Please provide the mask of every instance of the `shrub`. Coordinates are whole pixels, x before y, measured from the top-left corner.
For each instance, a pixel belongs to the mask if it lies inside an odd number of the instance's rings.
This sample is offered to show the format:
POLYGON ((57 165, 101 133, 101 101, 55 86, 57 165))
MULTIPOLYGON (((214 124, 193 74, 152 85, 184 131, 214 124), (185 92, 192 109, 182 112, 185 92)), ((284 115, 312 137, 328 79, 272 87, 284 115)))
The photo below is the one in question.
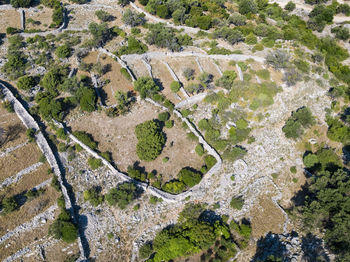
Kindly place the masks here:
POLYGON ((68 136, 65 131, 64 128, 59 128, 58 130, 57 128, 56 134, 58 138, 65 140, 69 137, 68 136))
POLYGON ((246 20, 247 20, 246 16, 242 15, 238 13, 233 13, 228 19, 229 22, 237 26, 242 26, 246 24, 246 20))
POLYGON ((131 80, 131 77, 127 70, 128 69, 122 68, 121 67, 120 71, 123 76, 128 80, 131 80))
POLYGON ((183 72, 183 76, 188 80, 193 80, 194 78, 194 76, 195 70, 190 68, 185 68, 183 72))
POLYGON ((27 8, 31 6, 32 4, 32 0, 10 0, 10 5, 11 3, 12 7, 17 8, 27 8))
POLYGON ((28 138, 29 142, 35 142, 35 133, 36 133, 34 129, 33 128, 29 128, 26 130, 26 134, 28 138))
POLYGON ((129 9, 128 9, 124 12, 122 20, 124 24, 128 25, 132 27, 133 27, 137 26, 142 25, 146 22, 144 18, 144 15, 134 12, 129 9))
POLYGON ((91 168, 92 169, 94 170, 102 166, 103 166, 101 159, 99 159, 91 157, 91 158, 88 159, 88 163, 91 168))
POLYGON ((35 81, 34 77, 30 76, 24 76, 19 78, 17 83, 17 87, 24 90, 28 90, 32 88, 36 85, 36 81, 35 81))
POLYGON ((259 70, 256 72, 257 76, 265 80, 269 80, 270 78, 270 72, 266 69, 262 69, 260 70, 259 70))
POLYGON ((180 90, 181 86, 181 84, 177 81, 173 81, 170 86, 171 91, 175 93, 176 93, 180 90))
POLYGON ((275 50, 277 51, 270 52, 266 57, 266 63, 271 66, 276 70, 285 68, 289 65, 288 64, 290 58, 288 54, 281 50, 275 50))
POLYGON ((71 56, 71 48, 66 44, 63 45, 58 47, 57 48, 55 52, 56 56, 59 58, 69 58, 67 57, 71 56))
POLYGON ((170 117, 170 116, 169 112, 161 112, 163 113, 159 113, 158 116, 159 121, 163 121, 163 122, 167 121, 170 117))
POLYGON ((200 156, 202 156, 204 153, 204 148, 202 144, 198 144, 195 149, 195 152, 200 156))
POLYGON ((141 259, 145 259, 149 258, 152 253, 153 253, 153 249, 151 244, 150 243, 146 243, 140 247, 139 251, 139 255, 141 259))
POLYGON ((243 15, 251 13, 253 14, 257 12, 258 11, 256 3, 252 0, 241 0, 239 3, 239 13, 243 14, 243 15))
POLYGON ((165 127, 168 128, 172 128, 174 125, 174 121, 172 120, 167 120, 165 123, 165 127))
POLYGON ((101 20, 103 22, 113 21, 114 19, 114 17, 107 12, 103 10, 99 10, 95 12, 95 14, 99 20, 101 20))
POLYGON ((143 98, 150 97, 155 94, 159 92, 160 90, 159 86, 157 86, 153 79, 150 77, 140 77, 134 82, 134 86, 135 90, 139 92, 142 99, 143 98))
POLYGON ((1 202, 1 204, 2 210, 5 215, 14 211, 19 208, 19 204, 17 202, 14 197, 5 197, 1 202))
POLYGON ((103 196, 99 194, 98 189, 94 187, 91 188, 87 190, 85 190, 83 194, 84 200, 89 201, 92 205, 96 207, 101 204, 103 203, 103 196))
MULTIPOLYGON (((57 239, 61 239, 67 243, 71 243, 75 241, 77 237, 78 231, 77 227, 70 221, 68 221, 58 218, 50 225, 49 230, 49 235, 50 235, 57 239)), ((69 215, 68 218, 69 220, 69 215)))
POLYGON ((292 166, 291 168, 290 166, 290 172, 294 174, 298 173, 297 172, 296 166, 292 166))
POLYGON ((154 120, 150 120, 136 126, 135 131, 138 142, 136 152, 138 156, 141 160, 151 161, 157 158, 157 156, 161 153, 163 148, 165 144, 165 136, 161 129, 160 123, 154 120))
POLYGON ((216 164, 217 160, 211 155, 207 155, 204 157, 204 161, 206 165, 208 170, 209 170, 216 164))
POLYGON ((158 203, 158 202, 162 202, 164 200, 161 198, 159 198, 155 196, 151 195, 149 201, 150 204, 154 205, 158 203))
POLYGON ((245 43, 250 44, 248 45, 253 45, 257 43, 257 37, 252 33, 251 33, 247 35, 245 39, 245 43))
POLYGON ((178 194, 184 191, 186 187, 186 185, 181 181, 173 180, 175 181, 170 181, 166 183, 162 186, 162 190, 163 190, 170 193, 174 194, 178 194))
POLYGON ((92 135, 89 134, 83 131, 74 131, 73 134, 76 138, 89 147, 94 150, 95 149, 97 149, 97 144, 94 140, 92 136, 92 135))
POLYGON ((290 12, 294 10, 296 8, 296 4, 293 2, 291 1, 290 0, 284 8, 286 10, 290 12))
POLYGON ((230 206, 234 209, 236 209, 241 210, 244 204, 244 199, 243 201, 242 197, 232 197, 231 201, 230 202, 230 206))
POLYGON ((55 175, 54 174, 50 185, 57 191, 59 192, 61 189, 61 187, 57 176, 55 175))
POLYGON ((6 29, 6 33, 7 35, 11 35, 15 34, 20 33, 20 29, 15 28, 11 27, 7 27, 6 29))

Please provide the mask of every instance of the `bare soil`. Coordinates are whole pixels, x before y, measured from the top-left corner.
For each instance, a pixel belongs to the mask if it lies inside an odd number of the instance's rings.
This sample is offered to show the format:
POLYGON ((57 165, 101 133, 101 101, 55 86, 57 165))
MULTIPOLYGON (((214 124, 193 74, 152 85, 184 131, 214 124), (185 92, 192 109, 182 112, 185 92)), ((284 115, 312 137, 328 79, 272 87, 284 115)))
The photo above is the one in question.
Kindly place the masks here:
POLYGON ((95 113, 83 116, 76 120, 70 123, 72 130, 76 130, 85 131, 93 135, 94 139, 99 142, 99 151, 111 151, 113 159, 118 169, 122 171, 126 171, 129 165, 133 165, 136 161, 140 162, 140 166, 144 167, 148 173, 155 169, 159 173, 163 174, 163 180, 166 181, 175 177, 181 168, 188 166, 198 169, 203 165, 203 161, 194 151, 196 143, 187 139, 186 134, 182 127, 182 123, 177 120, 174 127, 170 129, 164 128, 163 130, 166 134, 167 139, 166 144, 161 154, 156 160, 149 162, 139 160, 136 151, 137 138, 134 132, 136 125, 148 120, 156 118, 161 111, 157 108, 145 102, 141 102, 134 105, 131 112, 126 115, 115 118, 109 118, 103 114, 95 113), (165 157, 169 157, 169 161, 165 163, 161 160, 165 157), (169 145, 173 142, 173 146, 169 145))

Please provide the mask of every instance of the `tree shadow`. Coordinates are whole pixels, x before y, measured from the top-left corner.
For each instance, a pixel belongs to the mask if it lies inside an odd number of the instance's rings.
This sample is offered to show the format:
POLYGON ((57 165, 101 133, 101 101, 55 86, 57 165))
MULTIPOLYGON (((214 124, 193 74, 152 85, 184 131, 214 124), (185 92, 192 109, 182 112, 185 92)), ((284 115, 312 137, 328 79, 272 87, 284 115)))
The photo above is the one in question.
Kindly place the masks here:
POLYGON ((267 261, 276 261, 271 258, 277 259, 276 260, 281 259, 280 261, 290 261, 290 260, 287 256, 288 251, 286 245, 280 239, 279 235, 271 233, 270 231, 265 237, 260 237, 260 238, 257 242, 257 246, 255 255, 251 261, 254 262, 267 261))
POLYGON ((301 247, 303 252, 303 256, 302 257, 303 261, 311 262, 315 261, 322 261, 329 262, 330 260, 329 256, 326 253, 324 248, 322 244, 323 243, 321 239, 314 235, 310 233, 306 234, 308 235, 302 237, 302 242, 301 247))

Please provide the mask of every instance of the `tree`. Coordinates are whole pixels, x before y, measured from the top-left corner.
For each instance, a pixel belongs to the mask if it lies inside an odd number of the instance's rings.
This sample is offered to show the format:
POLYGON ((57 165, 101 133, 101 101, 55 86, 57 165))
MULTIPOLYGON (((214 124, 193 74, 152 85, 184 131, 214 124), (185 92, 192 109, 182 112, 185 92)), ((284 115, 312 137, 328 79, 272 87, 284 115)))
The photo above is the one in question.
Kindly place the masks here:
POLYGON ((252 0, 241 0, 239 3, 239 13, 243 14, 243 15, 251 13, 253 14, 257 13, 258 9, 256 3, 252 0))
POLYGON ((319 163, 319 161, 317 155, 313 154, 310 154, 306 155, 303 159, 304 164, 306 168, 311 168, 315 166, 315 165, 319 163))
POLYGON ((177 81, 173 81, 170 86, 171 91, 175 93, 176 93, 180 90, 181 86, 180 82, 177 81))
POLYGON ((136 126, 135 131, 136 136, 138 141, 136 148, 136 152, 138 156, 141 160, 151 161, 157 158, 160 154, 165 144, 165 134, 163 133, 159 122, 154 120, 149 120, 136 126))
POLYGON ((210 29, 212 22, 212 20, 210 16, 200 16, 196 18, 198 26, 198 27, 203 30, 207 30, 210 29))
POLYGON ((16 79, 21 76, 25 75, 26 62, 26 58, 22 52, 17 51, 12 53, 8 54, 7 58, 8 60, 4 65, 2 69, 2 71, 6 73, 10 78, 11 79, 16 79))
POLYGON ((149 256, 153 253, 153 249, 151 243, 146 243, 140 247, 139 251, 139 255, 141 259, 145 259, 149 258, 149 256))
POLYGON ((143 25, 146 21, 144 17, 144 15, 134 12, 129 9, 128 9, 124 12, 122 20, 123 22, 124 23, 132 27, 137 27, 135 26, 143 25))
POLYGON ((265 59, 267 64, 271 66, 276 70, 286 68, 288 64, 290 57, 288 54, 281 50, 278 50, 271 52, 267 55, 265 59))
POLYGON ((156 9, 156 12, 157 16, 161 17, 162 18, 168 18, 169 14, 169 11, 166 5, 162 4, 160 5, 158 5, 156 9))
POLYGON ((55 53, 58 58, 69 58, 67 57, 71 56, 71 48, 66 44, 63 45, 58 47, 57 46, 55 53))
POLYGON ((95 14, 99 20, 101 20, 103 22, 113 21, 114 19, 114 17, 110 14, 107 12, 103 10, 99 10, 95 12, 95 14))
POLYGON ((159 88, 151 77, 139 77, 134 83, 134 89, 140 93, 141 98, 152 97, 152 95, 153 95, 160 91, 160 88, 159 88))
POLYGON ((133 201, 139 196, 139 189, 132 183, 125 182, 125 183, 120 184, 115 188, 111 189, 105 197, 108 203, 108 204, 113 206, 117 205, 119 208, 124 209, 133 201))
POLYGON ((1 204, 2 208, 4 214, 7 214, 14 211, 19 208, 19 204, 17 202, 14 197, 6 197, 2 200, 1 204))
POLYGON ((184 168, 179 171, 178 176, 179 181, 182 181, 188 188, 192 187, 197 184, 201 181, 202 177, 201 173, 196 171, 189 168, 184 168))
POLYGON ((106 23, 98 24, 93 22, 89 24, 88 28, 93 37, 93 41, 94 45, 98 46, 103 46, 111 37, 111 32, 106 23))
POLYGON ((237 26, 242 26, 246 24, 246 20, 247 20, 246 16, 242 15, 238 13, 234 13, 229 17, 228 21, 233 24, 237 26))
POLYGON ((235 71, 230 71, 226 70, 228 71, 224 71, 222 77, 220 78, 216 81, 216 85, 217 85, 226 89, 229 90, 232 88, 235 78, 236 80, 237 75, 235 71))
POLYGON ((242 197, 232 197, 230 204, 230 206, 234 209, 236 209, 241 210, 244 204, 244 199, 243 201, 242 197))
POLYGON ((294 10, 296 8, 296 4, 293 2, 291 1, 290 0, 284 8, 286 10, 290 12, 294 10))
MULTIPOLYGON (((60 214, 61 218, 56 219, 50 226, 49 229, 49 235, 50 235, 57 239, 61 239, 66 242, 71 243, 75 241, 77 237, 78 232, 77 228, 70 220, 70 219, 69 215, 65 214, 65 218, 63 220, 62 218, 62 213, 60 214)), ((66 212, 68 211, 64 211, 62 212, 66 212)))
POLYGON ((34 87, 36 84, 35 78, 31 76, 24 76, 19 78, 17 83, 17 87, 23 90, 28 90, 34 87))
POLYGON ((14 8, 27 8, 31 6, 32 4, 32 0, 11 0, 10 3, 14 8))
POLYGON ((96 102, 97 98, 96 93, 94 89, 87 86, 81 86, 77 91, 75 95, 79 102, 79 104, 81 108, 83 111, 92 112, 96 109, 96 102))
POLYGON ((172 28, 164 26, 164 24, 160 23, 157 24, 149 25, 149 31, 146 36, 146 42, 151 45, 155 45, 162 48, 167 48, 172 51, 178 51, 182 48, 181 47, 174 31, 172 28))

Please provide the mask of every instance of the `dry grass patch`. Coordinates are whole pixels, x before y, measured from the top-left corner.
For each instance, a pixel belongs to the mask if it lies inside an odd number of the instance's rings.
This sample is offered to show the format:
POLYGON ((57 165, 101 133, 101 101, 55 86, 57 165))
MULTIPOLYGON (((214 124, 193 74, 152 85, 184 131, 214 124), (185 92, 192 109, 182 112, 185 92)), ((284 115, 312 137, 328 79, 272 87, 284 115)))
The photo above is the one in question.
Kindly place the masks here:
POLYGON ((133 73, 135 74, 136 78, 138 78, 144 76, 149 76, 149 74, 146 67, 142 61, 140 60, 131 60, 133 61, 128 61, 127 63, 133 73))
POLYGON ((0 181, 2 181, 6 178, 16 174, 20 171, 38 162, 40 155, 41 157, 41 152, 35 143, 30 143, 10 153, 6 156, 0 159, 0 181))
POLYGON ((179 79, 184 85, 184 86, 188 85, 189 81, 183 76, 183 73, 184 69, 189 68, 193 69, 194 71, 194 77, 196 78, 199 76, 200 72, 200 71, 195 60, 195 58, 191 57, 186 57, 184 58, 168 58, 168 63, 175 73, 179 79))
POLYGON ((31 189, 45 181, 51 178, 47 173, 49 166, 48 164, 45 164, 37 168, 36 170, 24 175, 18 183, 14 184, 11 185, 7 187, 0 191, 0 198, 4 197, 8 197, 23 193, 24 192, 31 189))
POLYGON ((26 29, 38 29, 43 31, 48 30, 49 25, 52 23, 52 9, 45 7, 42 9, 27 9, 25 12, 26 25, 26 29), (40 22, 40 24, 30 23, 28 23, 28 19, 32 19, 35 21, 40 22))
POLYGON ((251 210, 250 213, 252 228, 252 237, 257 238, 264 236, 268 232, 278 233, 276 234, 282 233, 283 229, 283 225, 285 221, 283 214, 280 209, 275 205, 270 198, 274 196, 265 195, 260 197, 256 207, 251 210))
POLYGON ((127 79, 122 75, 120 71, 122 67, 119 64, 119 63, 112 58, 108 56, 104 55, 102 55, 99 60, 103 66, 108 65, 109 65, 110 69, 107 73, 103 75, 104 80, 105 79, 109 79, 110 83, 103 87, 103 89, 107 96, 107 100, 106 103, 107 105, 111 105, 116 103, 115 94, 116 91, 121 91, 125 92, 132 91, 133 89, 133 85, 131 81, 127 79))
POLYGON ((14 230, 15 228, 23 223, 28 222, 34 217, 39 214, 43 212, 48 208, 56 203, 56 201, 60 194, 56 190, 51 187, 46 187, 44 193, 31 201, 28 201, 17 210, 6 215, 0 217, 0 236, 4 235, 8 231, 14 230))
POLYGON ((174 80, 166 66, 161 61, 157 60, 152 60, 151 62, 153 77, 157 79, 161 82, 163 89, 161 92, 166 97, 175 104, 179 102, 179 100, 175 98, 174 93, 171 91, 170 86, 171 84, 174 80))
MULTIPOLYGON (((31 247, 33 243, 34 242, 38 240, 47 236, 48 232, 49 223, 45 223, 47 224, 43 224, 43 226, 30 231, 26 232, 23 233, 18 236, 13 237, 1 244, 0 245, 0 260, 3 260, 12 255, 21 249, 25 248, 26 247, 31 247)), ((22 261, 40 261, 40 260, 39 256, 30 258, 25 257, 26 255, 23 256, 24 260, 22 261)), ((61 261, 59 260, 46 260, 49 261, 61 261)))
POLYGON ((134 132, 136 125, 141 123, 158 117, 159 109, 145 102, 141 102, 134 105, 131 112, 126 115, 111 119, 103 114, 95 112, 90 115, 85 115, 74 121, 70 124, 73 130, 85 131, 93 135, 94 139, 99 142, 98 148, 101 152, 108 151, 112 152, 112 157, 117 167, 122 171, 126 171, 129 165, 133 165, 136 161, 140 162, 140 166, 144 166, 148 173, 155 169, 159 173, 163 174, 164 182, 175 177, 181 168, 188 166, 198 169, 204 164, 201 159, 194 151, 196 143, 187 139, 186 133, 182 127, 182 123, 175 120, 175 126, 169 129, 165 128, 163 130, 166 134, 167 140, 163 150, 156 160, 149 162, 139 160, 136 151, 137 138, 134 132), (162 162, 164 157, 169 157, 169 161, 165 163, 162 162))
POLYGON ((45 254, 47 261, 58 261, 56 262, 64 261, 74 255, 79 253, 79 248, 77 242, 71 243, 73 244, 68 244, 62 241, 58 241, 57 243, 45 249, 45 254))
POLYGON ((0 25, 0 33, 6 33, 6 28, 8 27, 12 27, 20 29, 21 28, 20 19, 20 13, 16 10, 0 10, 0 16, 1 20, 0 25))
POLYGON ((199 62, 203 69, 203 71, 213 75, 214 77, 214 81, 219 78, 221 77, 217 69, 213 63, 213 61, 207 58, 199 58, 199 62))

